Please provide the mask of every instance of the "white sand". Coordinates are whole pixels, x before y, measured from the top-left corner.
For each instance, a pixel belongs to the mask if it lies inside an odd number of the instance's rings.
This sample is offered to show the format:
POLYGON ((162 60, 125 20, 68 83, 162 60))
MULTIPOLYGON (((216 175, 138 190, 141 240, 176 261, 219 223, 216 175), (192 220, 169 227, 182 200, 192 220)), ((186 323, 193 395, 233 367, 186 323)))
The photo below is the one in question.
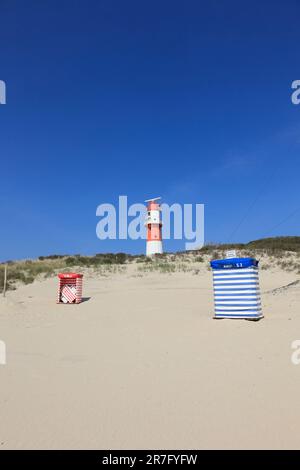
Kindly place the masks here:
POLYGON ((274 294, 265 292, 300 279, 295 273, 263 271, 261 277, 265 318, 258 322, 239 320, 213 320, 211 273, 204 271, 197 276, 188 273, 168 274, 147 274, 142 277, 116 275, 106 279, 84 279, 84 296, 91 298, 78 306, 56 305, 57 280, 53 279, 22 287, 0 299, 0 339, 7 343, 7 365, 0 368, 0 449, 81 448, 121 449, 152 448, 158 449, 267 448, 300 448, 300 367, 291 363, 291 341, 300 338, 300 285, 274 294))

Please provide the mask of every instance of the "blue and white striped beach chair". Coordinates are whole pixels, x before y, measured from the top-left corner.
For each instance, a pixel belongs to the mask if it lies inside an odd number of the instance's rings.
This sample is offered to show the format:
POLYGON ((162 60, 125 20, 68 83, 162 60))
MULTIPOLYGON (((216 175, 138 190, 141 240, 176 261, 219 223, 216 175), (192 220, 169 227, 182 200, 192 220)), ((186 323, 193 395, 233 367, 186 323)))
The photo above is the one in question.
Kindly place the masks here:
POLYGON ((263 317, 261 305, 261 300, 259 284, 258 261, 253 258, 234 258, 228 259, 211 261, 211 265, 213 272, 214 302, 215 304, 215 318, 229 318, 252 319, 258 319, 263 317))

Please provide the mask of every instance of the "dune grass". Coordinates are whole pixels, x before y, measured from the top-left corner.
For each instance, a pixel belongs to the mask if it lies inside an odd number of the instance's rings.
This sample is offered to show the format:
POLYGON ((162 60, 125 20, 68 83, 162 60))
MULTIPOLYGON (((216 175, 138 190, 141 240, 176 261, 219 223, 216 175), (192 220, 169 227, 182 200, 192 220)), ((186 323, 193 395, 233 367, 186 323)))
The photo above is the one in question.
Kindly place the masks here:
MULTIPOLYGON (((7 284, 7 290, 13 289, 17 287, 18 283, 27 284, 32 283, 34 280, 54 276, 59 272, 68 272, 74 269, 79 270, 83 268, 93 268, 104 274, 110 273, 121 272, 119 266, 123 266, 132 257, 123 253, 115 254, 98 254, 94 256, 86 256, 76 255, 72 256, 60 255, 41 256, 35 260, 28 260, 12 262, 7 262, 8 267, 7 284), (112 269, 115 265, 116 269, 112 269)), ((4 263, 0 265, 0 292, 3 292, 4 278, 4 263)))
MULTIPOLYGON (((300 237, 278 237, 253 241, 246 244, 208 244, 201 249, 188 252, 166 253, 149 258, 144 255, 131 255, 124 253, 99 253, 93 256, 71 255, 61 255, 55 254, 47 256, 40 256, 37 260, 7 261, 8 269, 7 290, 17 288, 19 283, 27 284, 39 279, 55 276, 58 272, 77 271, 90 269, 98 275, 105 276, 113 274, 126 272, 127 265, 131 264, 135 266, 135 272, 139 275, 146 273, 156 272, 170 274, 177 272, 190 272, 196 275, 202 267, 209 269, 209 260, 225 258, 227 249, 236 249, 239 257, 254 257, 260 260, 260 267, 265 270, 276 268, 300 274, 300 237)), ((4 273, 4 264, 0 264, 0 293, 3 289, 4 273)))

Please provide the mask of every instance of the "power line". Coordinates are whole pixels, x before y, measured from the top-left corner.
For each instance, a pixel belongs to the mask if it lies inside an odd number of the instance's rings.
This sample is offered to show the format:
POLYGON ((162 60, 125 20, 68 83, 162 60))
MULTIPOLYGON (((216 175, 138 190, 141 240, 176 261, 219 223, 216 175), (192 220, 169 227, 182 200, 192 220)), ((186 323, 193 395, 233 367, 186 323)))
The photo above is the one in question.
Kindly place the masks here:
POLYGON ((248 208, 245 212, 242 218, 237 225, 230 235, 227 240, 227 242, 230 242, 233 238, 233 237, 236 233, 240 227, 244 222, 246 220, 249 213, 254 206, 255 206, 261 195, 264 191, 261 191, 251 204, 250 204, 248 208))
POLYGON ((269 178, 267 184, 264 179, 262 189, 258 193, 254 199, 250 204, 239 222, 230 235, 227 240, 227 243, 232 241, 233 237, 244 222, 246 220, 249 213, 256 204, 260 198, 262 194, 266 193, 266 186, 268 186, 275 175, 278 171, 278 167, 275 167, 274 171, 271 174, 269 178))
POLYGON ((291 213, 280 222, 271 228, 263 237, 264 238, 267 236, 265 235, 269 235, 275 230, 282 225, 287 221, 293 217, 296 213, 300 211, 300 207, 299 207, 291 213))

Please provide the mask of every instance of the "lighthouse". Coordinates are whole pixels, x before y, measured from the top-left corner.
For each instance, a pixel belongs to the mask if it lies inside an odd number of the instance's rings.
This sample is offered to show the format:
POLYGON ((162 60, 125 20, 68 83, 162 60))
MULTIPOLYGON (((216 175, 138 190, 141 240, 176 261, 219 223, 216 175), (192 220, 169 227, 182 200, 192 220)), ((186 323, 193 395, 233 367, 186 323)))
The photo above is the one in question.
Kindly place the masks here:
POLYGON ((146 252, 146 256, 150 256, 163 253, 162 244, 162 233, 161 210, 160 203, 156 201, 162 199, 159 197, 145 200, 147 204, 147 213, 145 225, 147 226, 147 237, 146 252))

